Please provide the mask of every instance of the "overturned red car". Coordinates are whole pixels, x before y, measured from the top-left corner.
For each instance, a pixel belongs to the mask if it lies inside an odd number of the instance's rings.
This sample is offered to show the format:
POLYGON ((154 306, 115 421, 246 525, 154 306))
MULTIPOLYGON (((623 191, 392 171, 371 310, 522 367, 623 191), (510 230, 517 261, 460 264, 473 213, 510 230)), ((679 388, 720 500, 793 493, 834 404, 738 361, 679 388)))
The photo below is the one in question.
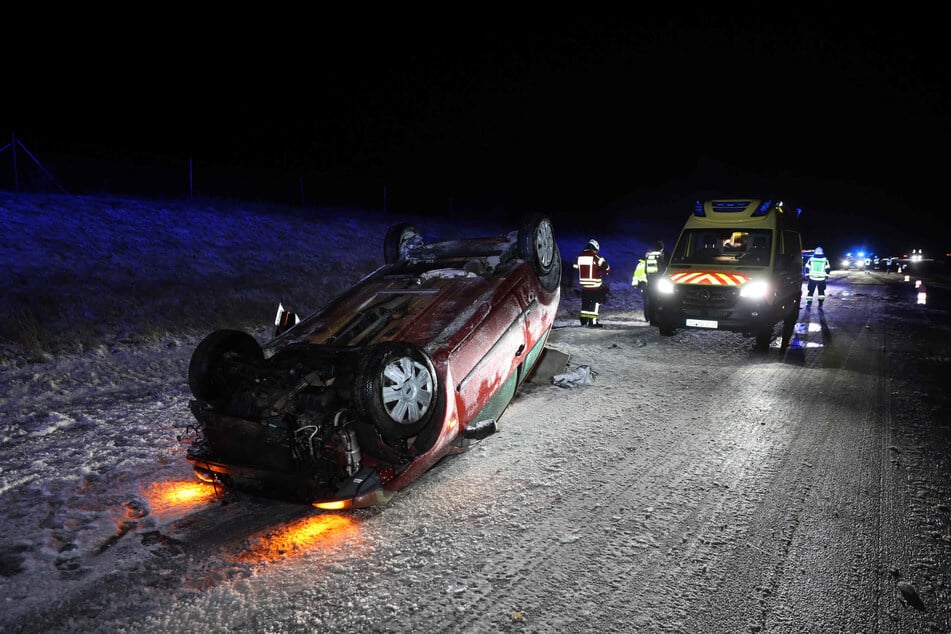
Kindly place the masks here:
POLYGON ((383 241, 383 264, 325 307, 304 318, 279 312, 273 338, 263 345, 243 330, 216 330, 201 341, 193 353, 187 373, 195 422, 187 425, 187 459, 202 480, 266 495, 311 503, 322 508, 358 508, 384 503, 446 456, 456 454, 495 431, 496 422, 540 360, 553 325, 560 297, 562 261, 549 218, 537 215, 520 220, 518 228, 505 236, 425 243, 416 227, 406 222, 390 227, 383 241))

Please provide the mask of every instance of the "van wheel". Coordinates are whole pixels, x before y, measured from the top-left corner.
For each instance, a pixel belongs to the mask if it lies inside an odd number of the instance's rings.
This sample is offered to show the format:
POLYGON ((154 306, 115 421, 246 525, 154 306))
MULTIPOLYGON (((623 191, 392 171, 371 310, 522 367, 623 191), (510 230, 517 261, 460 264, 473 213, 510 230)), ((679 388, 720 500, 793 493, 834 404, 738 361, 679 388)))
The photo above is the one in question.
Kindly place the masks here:
POLYGON ((788 344, 792 337, 798 317, 801 299, 797 298, 792 304, 788 313, 783 322, 781 338, 781 349, 784 350, 788 347, 788 344))
POLYGON ((755 349, 759 352, 768 352, 772 337, 772 328, 758 332, 755 336, 755 349))
POLYGON ((792 337, 797 319, 795 315, 792 317, 788 317, 783 323, 781 338, 781 348, 784 349, 787 347, 789 342, 792 337))
POLYGON ((661 336, 667 337, 672 336, 676 333, 676 328, 664 325, 659 325, 659 332, 661 336))

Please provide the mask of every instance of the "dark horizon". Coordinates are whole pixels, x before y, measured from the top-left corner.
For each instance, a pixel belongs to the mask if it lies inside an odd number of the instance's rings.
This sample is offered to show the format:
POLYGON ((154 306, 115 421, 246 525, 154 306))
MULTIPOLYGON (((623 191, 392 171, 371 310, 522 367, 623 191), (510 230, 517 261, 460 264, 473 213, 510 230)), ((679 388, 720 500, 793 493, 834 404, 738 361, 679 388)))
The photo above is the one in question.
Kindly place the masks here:
POLYGON ((589 221, 640 196, 686 186, 686 196, 771 193, 803 200, 805 230, 826 243, 879 242, 890 251, 905 241, 930 240, 929 248, 950 251, 939 216, 944 178, 934 157, 943 155, 951 139, 940 42, 926 17, 789 14, 780 20, 754 16, 729 16, 697 10, 685 15, 652 14, 628 22, 605 11, 570 19, 496 22, 492 17, 422 29, 399 19, 328 21, 306 38, 290 30, 275 47, 238 47, 220 35, 226 56, 152 50, 131 41, 125 54, 137 63, 134 71, 104 82, 88 70, 115 57, 114 49, 79 53, 41 71, 20 56, 15 73, 47 73, 52 80, 17 94, 7 128, 41 156, 76 156, 134 166, 151 161, 178 172, 188 159, 240 170, 273 172, 292 193, 299 179, 311 199, 339 196, 381 205, 384 186, 393 192, 392 204, 440 210, 469 203, 551 211, 589 221))

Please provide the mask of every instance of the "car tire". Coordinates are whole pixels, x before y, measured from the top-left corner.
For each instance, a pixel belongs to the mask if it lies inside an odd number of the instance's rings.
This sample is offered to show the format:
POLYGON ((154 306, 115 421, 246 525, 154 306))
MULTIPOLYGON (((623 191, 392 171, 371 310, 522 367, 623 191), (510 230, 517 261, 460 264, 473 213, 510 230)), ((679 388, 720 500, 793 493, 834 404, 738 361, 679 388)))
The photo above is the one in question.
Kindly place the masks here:
POLYGON ((199 343, 192 355, 188 371, 188 385, 193 395, 200 400, 209 401, 218 401, 231 396, 228 385, 221 378, 221 369, 223 364, 236 360, 251 364, 263 361, 264 357, 262 347, 250 334, 237 330, 222 329, 212 332, 199 343))
POLYGON ((389 342, 372 347, 361 364, 356 383, 355 402, 363 414, 368 415, 384 439, 405 439, 416 435, 435 419, 438 410, 440 385, 433 365, 428 356, 416 346, 403 342, 389 342))
POLYGON ((518 250, 518 257, 531 263, 541 283, 546 290, 553 291, 561 285, 561 257, 559 248, 555 240, 551 223, 547 217, 540 215, 532 215, 522 219, 520 223, 517 236, 518 250))
POLYGON ((659 334, 664 337, 669 337, 675 335, 676 329, 672 327, 664 325, 659 325, 659 334))
POLYGON ((416 227, 410 223, 400 223, 390 227, 387 232, 384 239, 384 260, 386 264, 392 264, 401 260, 404 246, 408 243, 415 241, 422 242, 420 233, 416 227))

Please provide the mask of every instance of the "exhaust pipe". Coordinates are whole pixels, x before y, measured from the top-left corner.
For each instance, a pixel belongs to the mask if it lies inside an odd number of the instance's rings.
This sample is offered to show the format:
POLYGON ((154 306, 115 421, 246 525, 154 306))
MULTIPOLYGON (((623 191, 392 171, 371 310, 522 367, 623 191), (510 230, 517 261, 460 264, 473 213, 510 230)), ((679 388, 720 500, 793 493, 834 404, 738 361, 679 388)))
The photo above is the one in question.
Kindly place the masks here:
POLYGON ((496 419, 486 419, 479 421, 473 422, 463 430, 463 438, 470 440, 480 440, 485 438, 497 431, 496 419))

